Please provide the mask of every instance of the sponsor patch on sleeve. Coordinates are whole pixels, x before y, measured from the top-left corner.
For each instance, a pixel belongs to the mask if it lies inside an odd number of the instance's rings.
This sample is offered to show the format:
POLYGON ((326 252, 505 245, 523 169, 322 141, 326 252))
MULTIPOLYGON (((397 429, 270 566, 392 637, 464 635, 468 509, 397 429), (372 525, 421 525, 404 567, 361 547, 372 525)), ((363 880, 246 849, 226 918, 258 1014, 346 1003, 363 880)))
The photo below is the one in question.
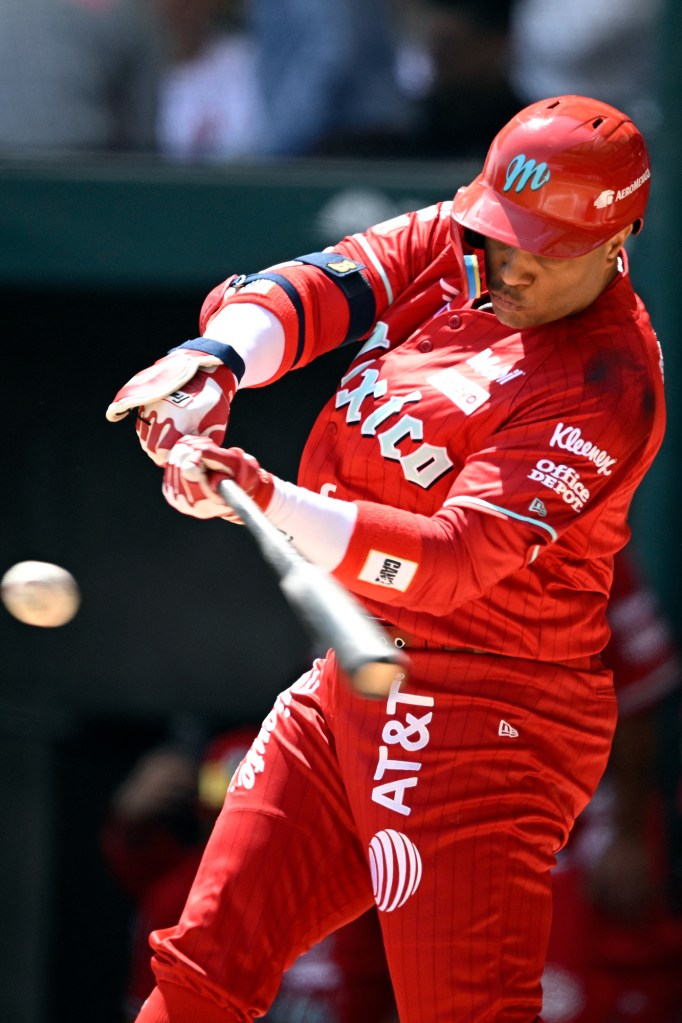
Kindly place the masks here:
POLYGON ((412 580, 418 567, 418 563, 396 557, 387 553, 371 549, 365 563, 358 577, 362 581, 399 590, 405 592, 412 580))

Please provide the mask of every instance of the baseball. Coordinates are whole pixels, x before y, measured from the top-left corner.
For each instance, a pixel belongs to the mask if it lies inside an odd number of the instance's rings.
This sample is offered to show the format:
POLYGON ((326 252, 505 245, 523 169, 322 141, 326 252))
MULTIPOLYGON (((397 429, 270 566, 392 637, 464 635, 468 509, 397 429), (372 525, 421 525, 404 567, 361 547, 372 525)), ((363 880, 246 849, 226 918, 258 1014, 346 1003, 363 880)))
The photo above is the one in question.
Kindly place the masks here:
POLYGON ((80 593, 76 581, 66 569, 55 564, 39 561, 25 561, 16 564, 5 573, 0 582, 0 595, 7 610, 17 619, 26 624, 41 627, 57 627, 68 623, 77 613, 80 603, 80 593))

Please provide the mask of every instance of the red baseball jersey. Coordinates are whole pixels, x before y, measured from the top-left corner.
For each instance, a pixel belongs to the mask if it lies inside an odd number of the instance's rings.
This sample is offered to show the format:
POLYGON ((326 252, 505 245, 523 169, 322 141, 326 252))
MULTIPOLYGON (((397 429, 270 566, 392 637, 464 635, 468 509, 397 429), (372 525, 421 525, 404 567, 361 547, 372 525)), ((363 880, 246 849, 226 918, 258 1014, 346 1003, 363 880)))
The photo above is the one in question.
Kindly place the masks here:
MULTIPOLYGON (((345 239, 333 249, 342 257, 336 268, 363 266, 375 301, 374 327, 315 424, 301 460, 300 485, 358 504, 359 512, 350 548, 334 574, 363 600, 372 613, 433 644, 542 660, 568 662, 600 652, 609 639, 604 610, 611 584, 613 555, 628 542, 627 513, 633 494, 661 443, 665 423, 660 349, 645 310, 631 287, 623 254, 616 280, 588 309, 570 317, 523 330, 508 328, 485 305, 485 278, 481 279, 482 298, 471 298, 450 203, 441 203, 345 239)), ((277 377, 342 343, 350 326, 349 302, 336 284, 316 266, 291 262, 235 291, 234 279, 214 291, 204 306, 202 324, 227 301, 262 303, 276 313, 285 327, 286 350, 277 377)), ((466 268, 473 279, 477 254, 469 249, 466 268)))

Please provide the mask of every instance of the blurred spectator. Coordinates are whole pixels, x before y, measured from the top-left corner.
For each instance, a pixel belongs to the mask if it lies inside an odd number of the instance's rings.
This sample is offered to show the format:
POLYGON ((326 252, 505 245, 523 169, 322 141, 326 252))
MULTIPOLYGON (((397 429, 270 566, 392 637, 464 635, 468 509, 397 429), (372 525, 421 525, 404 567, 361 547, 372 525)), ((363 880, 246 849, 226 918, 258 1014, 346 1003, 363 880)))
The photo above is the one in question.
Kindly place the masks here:
MULTIPOLYGON (((244 726, 221 734, 208 744, 199 763, 181 746, 160 747, 142 758, 116 792, 100 839, 105 860, 123 889, 132 897, 135 907, 130 969, 123 1013, 124 1021, 132 1021, 154 985, 148 936, 153 929, 173 925, 179 917, 213 823, 219 813, 231 778, 258 733, 258 727, 244 726)), ((376 912, 368 913, 335 933, 300 957, 284 976, 277 999, 266 1017, 267 1023, 391 1023, 394 1017, 394 1002, 376 912)))
POLYGON ((599 789, 579 819, 553 873, 554 919, 544 980, 545 998, 542 1015, 545 1023, 682 1023, 682 916, 676 915, 667 882, 671 865, 671 849, 665 823, 664 793, 673 786, 657 772, 660 737, 657 718, 660 705, 679 690, 681 666, 670 629, 649 586, 643 580, 629 548, 616 558, 614 581, 608 614, 613 635, 603 657, 614 673, 619 710, 619 719, 609 766, 599 789))
POLYGON ((510 0, 421 0, 420 8, 423 20, 422 41, 430 70, 429 79, 420 101, 418 118, 413 138, 417 156, 436 158, 456 158, 483 157, 493 136, 524 106, 510 84, 508 63, 510 0))
POLYGON ((263 115, 256 72, 256 53, 253 40, 245 30, 241 13, 242 5, 235 0, 153 0, 167 36, 169 58, 162 81, 157 133, 161 153, 175 158, 227 160, 251 156, 260 145, 263 131, 263 115))
POLYGON ((160 39, 145 0, 2 0, 0 7, 0 153, 63 151, 149 150, 154 147, 157 94, 160 66, 160 39))
POLYGON ((247 21, 256 40, 259 84, 265 110, 265 121, 261 152, 267 156, 335 155, 369 157, 402 154, 411 110, 397 83, 395 25, 391 0, 337 0, 333 4, 310 0, 247 0, 247 21))
POLYGON ((569 5, 563 0, 515 0, 512 16, 510 82, 525 104, 550 96, 571 93, 593 96, 624 110, 638 125, 645 135, 651 135, 660 124, 661 114, 657 100, 657 47, 664 1, 660 0, 575 0, 569 5))

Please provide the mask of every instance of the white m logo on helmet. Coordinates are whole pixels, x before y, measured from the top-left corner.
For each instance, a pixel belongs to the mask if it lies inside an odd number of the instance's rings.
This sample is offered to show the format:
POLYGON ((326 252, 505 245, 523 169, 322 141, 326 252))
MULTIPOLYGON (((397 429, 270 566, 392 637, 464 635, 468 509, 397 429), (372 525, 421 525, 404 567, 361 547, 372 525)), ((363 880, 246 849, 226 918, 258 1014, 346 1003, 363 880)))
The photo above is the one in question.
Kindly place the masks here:
POLYGON ((371 840, 369 847, 369 860, 375 901, 380 911, 391 912, 401 907, 417 890, 422 876, 422 864, 421 857, 414 843, 403 834, 392 829, 387 829, 377 833, 371 840))
POLYGON ((510 161, 506 171, 506 177, 503 191, 507 192, 516 184, 515 191, 519 194, 530 181, 530 189, 535 191, 548 182, 550 178, 550 170, 545 162, 538 163, 532 158, 526 158, 525 154, 519 154, 510 161))

